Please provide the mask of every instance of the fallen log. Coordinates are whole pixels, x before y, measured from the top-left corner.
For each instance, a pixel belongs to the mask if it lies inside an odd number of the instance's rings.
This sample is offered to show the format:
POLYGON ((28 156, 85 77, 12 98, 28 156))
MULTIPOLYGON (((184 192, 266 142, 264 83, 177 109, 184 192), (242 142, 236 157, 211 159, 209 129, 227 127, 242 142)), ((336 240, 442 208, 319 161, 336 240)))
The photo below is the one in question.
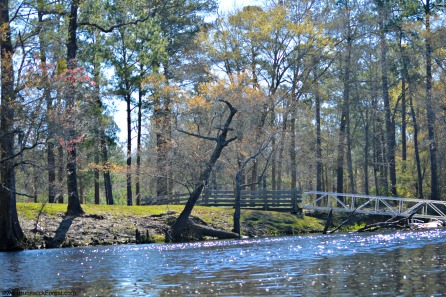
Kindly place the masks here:
MULTIPOLYGON (((178 236, 177 234, 177 242, 197 241, 201 241, 205 239, 205 237, 211 237, 219 239, 238 239, 240 238, 239 234, 232 232, 213 228, 205 225, 206 223, 199 219, 194 217, 193 217, 187 221, 186 225, 183 229, 182 233, 178 236)), ((171 242, 171 236, 172 229, 166 231, 166 242, 171 242)))
POLYGON ((411 226, 407 223, 407 219, 403 219, 393 222, 382 222, 370 224, 363 227, 357 230, 357 232, 375 231, 382 228, 393 229, 411 229, 411 226), (404 223, 402 225, 401 221, 402 222, 404 223))
POLYGON ((239 234, 237 233, 216 229, 210 227, 202 226, 204 225, 193 224, 193 228, 200 234, 204 237, 206 236, 221 239, 237 239, 239 238, 239 234))
POLYGON ((357 230, 357 232, 375 231, 382 228, 393 229, 413 229, 411 224, 410 223, 411 220, 419 208, 416 208, 408 217, 404 217, 396 221, 391 221, 396 217, 393 217, 388 220, 384 222, 380 222, 367 225, 357 230))

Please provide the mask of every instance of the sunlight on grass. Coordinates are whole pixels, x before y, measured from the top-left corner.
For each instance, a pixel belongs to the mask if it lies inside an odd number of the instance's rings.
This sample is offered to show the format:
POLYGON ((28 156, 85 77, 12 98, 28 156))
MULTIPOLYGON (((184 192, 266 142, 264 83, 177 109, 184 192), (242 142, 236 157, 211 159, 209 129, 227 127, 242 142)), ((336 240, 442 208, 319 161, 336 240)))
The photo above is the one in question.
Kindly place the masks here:
POLYGON ((242 220, 245 224, 249 224, 254 227, 263 228, 267 229, 269 234, 276 235, 280 235, 285 233, 289 234, 311 232, 318 230, 322 231, 325 223, 315 218, 307 216, 296 216, 292 214, 279 212, 268 212, 252 210, 247 210, 242 212, 242 220))
MULTIPOLYGON (((268 212, 256 210, 242 210, 241 215, 241 223, 253 230, 260 229, 264 231, 269 235, 284 235, 320 231, 324 228, 324 222, 315 218, 307 216, 297 216, 289 213, 273 212, 268 212)), ((83 204, 82 207, 86 214, 93 215, 99 215, 109 218, 121 220, 123 224, 134 218, 145 218, 154 215, 164 214, 168 212, 172 212, 174 216, 179 216, 185 205, 164 205, 142 206, 108 205, 83 204)), ((215 228, 219 228, 227 230, 232 230, 234 209, 230 208, 207 207, 203 206, 195 206, 192 215, 199 218, 215 228)), ((42 203, 17 203, 17 209, 20 217, 30 220, 36 219, 42 207, 42 203)), ((60 219, 65 213, 67 209, 67 204, 51 204, 47 203, 44 207, 42 213, 47 216, 60 219)))

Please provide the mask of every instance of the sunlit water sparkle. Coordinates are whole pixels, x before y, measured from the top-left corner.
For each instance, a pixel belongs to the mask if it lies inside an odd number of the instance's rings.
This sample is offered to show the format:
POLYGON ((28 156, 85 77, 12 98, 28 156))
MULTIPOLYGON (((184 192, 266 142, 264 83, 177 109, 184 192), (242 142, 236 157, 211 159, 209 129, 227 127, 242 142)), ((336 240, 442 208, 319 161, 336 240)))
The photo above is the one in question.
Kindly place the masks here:
POLYGON ((103 296, 107 295, 126 296, 207 296, 257 296, 261 295, 296 296, 438 296, 446 294, 446 232, 442 229, 424 231, 394 232, 385 233, 316 235, 224 241, 212 241, 193 243, 114 246, 85 248, 25 251, 14 253, 0 253, 0 290, 18 289, 23 290, 71 290, 86 296, 103 296))

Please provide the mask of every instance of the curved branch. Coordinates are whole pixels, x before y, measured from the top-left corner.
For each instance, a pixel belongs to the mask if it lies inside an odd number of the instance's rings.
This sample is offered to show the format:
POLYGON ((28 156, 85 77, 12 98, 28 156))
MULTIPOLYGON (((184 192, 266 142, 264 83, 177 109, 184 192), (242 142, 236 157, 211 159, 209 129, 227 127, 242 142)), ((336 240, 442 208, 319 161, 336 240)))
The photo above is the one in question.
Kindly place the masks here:
POLYGON ((207 140, 216 141, 217 141, 217 138, 213 137, 209 137, 193 133, 180 129, 177 129, 177 131, 188 135, 207 140))
MULTIPOLYGON (((108 28, 105 28, 97 24, 88 22, 80 22, 79 21, 78 26, 88 26, 93 27, 99 30, 104 33, 110 33, 115 29, 129 25, 136 25, 143 22, 147 21, 150 17, 155 17, 157 9, 151 9, 145 17, 137 20, 123 23, 114 25, 108 28)), ((169 3, 169 1, 164 1, 160 8, 161 10, 167 8, 167 3, 169 3)))
POLYGON ((27 146, 23 147, 20 151, 14 154, 9 156, 2 159, 0 159, 0 163, 2 163, 15 158, 21 155, 24 151, 28 150, 32 150, 33 149, 39 145, 45 143, 37 142, 31 146, 27 146))
POLYGON ((95 23, 86 22, 82 22, 78 23, 78 26, 88 26, 93 27, 104 33, 110 33, 116 29, 129 25, 136 25, 139 23, 147 21, 149 18, 154 16, 154 13, 152 12, 145 17, 141 19, 138 19, 134 21, 118 24, 112 26, 108 28, 105 28, 95 23))

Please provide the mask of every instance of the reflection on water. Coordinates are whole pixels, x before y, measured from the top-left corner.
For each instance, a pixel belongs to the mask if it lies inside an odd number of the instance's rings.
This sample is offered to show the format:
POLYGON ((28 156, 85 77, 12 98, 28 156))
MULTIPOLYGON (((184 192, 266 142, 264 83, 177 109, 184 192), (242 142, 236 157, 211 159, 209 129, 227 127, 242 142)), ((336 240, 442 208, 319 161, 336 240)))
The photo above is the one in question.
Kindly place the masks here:
POLYGON ((49 290, 70 290, 86 296, 124 295, 169 296, 215 295, 226 296, 247 296, 270 295, 293 296, 387 296, 429 296, 446 294, 446 231, 438 230, 373 234, 343 234, 256 239, 233 241, 218 241, 183 244, 157 244, 74 249, 41 250, 12 253, 0 253, 0 290, 15 289, 34 291, 49 290))

